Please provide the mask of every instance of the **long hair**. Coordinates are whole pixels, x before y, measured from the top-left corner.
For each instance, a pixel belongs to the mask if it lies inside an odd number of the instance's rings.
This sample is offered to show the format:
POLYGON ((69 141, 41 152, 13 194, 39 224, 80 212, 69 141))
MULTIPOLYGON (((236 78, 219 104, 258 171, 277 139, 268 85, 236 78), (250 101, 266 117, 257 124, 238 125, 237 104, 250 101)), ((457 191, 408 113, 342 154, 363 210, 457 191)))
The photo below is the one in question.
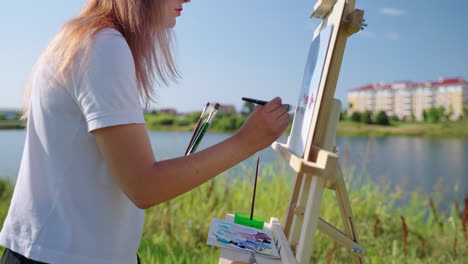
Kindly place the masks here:
MULTIPOLYGON (((132 53, 135 65, 137 83, 141 97, 147 108, 151 101, 155 100, 154 84, 168 85, 169 81, 177 79, 180 75, 173 60, 172 47, 173 34, 166 22, 166 0, 89 0, 76 17, 65 24, 50 43, 41 57, 47 60, 54 60, 54 72, 56 79, 60 81, 69 73, 75 62, 75 58, 79 50, 83 49, 86 56, 93 38, 103 28, 112 28, 120 32, 126 40, 132 53)), ((23 119, 27 118, 32 85, 30 80, 24 94, 25 106, 23 112, 23 119)))

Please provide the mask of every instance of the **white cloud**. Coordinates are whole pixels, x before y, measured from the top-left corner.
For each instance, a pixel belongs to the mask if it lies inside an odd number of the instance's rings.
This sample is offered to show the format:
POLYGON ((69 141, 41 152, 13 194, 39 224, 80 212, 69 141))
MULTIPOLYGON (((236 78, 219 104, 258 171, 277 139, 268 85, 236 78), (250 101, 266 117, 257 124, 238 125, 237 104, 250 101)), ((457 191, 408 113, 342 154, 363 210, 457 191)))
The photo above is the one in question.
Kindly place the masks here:
POLYGON ((369 38, 373 38, 375 35, 374 33, 369 31, 363 30, 361 31, 359 31, 358 34, 359 35, 363 37, 369 38))
POLYGON ((386 35, 389 40, 398 40, 400 37, 399 33, 395 32, 388 32, 390 33, 386 33, 388 34, 386 35))
POLYGON ((381 8, 380 7, 379 12, 385 15, 397 16, 401 15, 406 14, 406 10, 393 8, 381 8))

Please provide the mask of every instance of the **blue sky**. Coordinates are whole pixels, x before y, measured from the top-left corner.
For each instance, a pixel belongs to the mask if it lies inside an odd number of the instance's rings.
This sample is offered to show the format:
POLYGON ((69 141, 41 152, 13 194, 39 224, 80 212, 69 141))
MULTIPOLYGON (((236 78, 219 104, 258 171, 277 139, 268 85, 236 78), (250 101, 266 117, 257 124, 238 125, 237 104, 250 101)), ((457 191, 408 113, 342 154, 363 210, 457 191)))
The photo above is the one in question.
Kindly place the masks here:
MULTIPOLYGON (((178 64, 184 78, 169 87, 155 87, 159 96, 157 108, 175 108, 181 112, 200 111, 208 101, 234 105, 239 108, 242 104, 241 96, 265 99, 280 95, 285 103, 295 104, 299 93, 306 58, 313 32, 321 21, 307 17, 315 1, 305 0, 286 1, 282 0, 194 0, 184 6, 184 10, 175 27, 177 42, 176 52, 178 64)), ((379 81, 389 82, 404 80, 415 81, 436 80, 442 77, 461 77, 468 80, 468 20, 466 16, 468 1, 460 0, 437 1, 417 0, 357 0, 356 8, 364 9, 368 28, 349 38, 335 96, 346 104, 346 90, 379 81)), ((74 16, 86 0, 65 1, 61 0, 43 0, 39 1, 6 1, 0 10, 0 24, 2 31, 0 46, 0 108, 20 108, 23 89, 34 62, 63 23, 74 16)))

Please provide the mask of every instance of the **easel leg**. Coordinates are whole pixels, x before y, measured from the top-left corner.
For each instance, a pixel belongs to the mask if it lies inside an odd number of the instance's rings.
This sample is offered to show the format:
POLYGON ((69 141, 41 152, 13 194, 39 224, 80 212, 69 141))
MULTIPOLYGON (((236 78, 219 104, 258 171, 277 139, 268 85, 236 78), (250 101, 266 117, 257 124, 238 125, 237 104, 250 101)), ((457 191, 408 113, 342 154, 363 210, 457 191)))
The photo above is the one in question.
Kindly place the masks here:
POLYGON ((294 206, 290 205, 293 211, 292 222, 290 231, 287 237, 291 248, 295 251, 297 245, 298 245, 302 230, 305 209, 308 201, 308 195, 309 195, 312 177, 308 176, 301 172, 298 176, 299 179, 299 175, 302 180, 300 183, 298 197, 296 198, 297 202, 294 206))
POLYGON ((305 209, 304 221, 302 227, 301 235, 296 251, 296 258, 299 264, 303 264, 310 263, 310 259, 312 254, 312 250, 315 236, 315 232, 317 229, 323 195, 323 191, 325 183, 325 180, 321 177, 311 176, 311 181, 310 190, 307 201, 307 206, 305 209))
MULTIPOLYGON (((340 166, 336 169, 339 176, 336 183, 336 195, 342 218, 346 235, 354 241, 359 244, 358 231, 357 233, 356 227, 354 223, 354 219, 350 202, 348 194, 340 166)), ((363 258, 359 256, 354 255, 355 261, 357 263, 364 263, 363 258)))
POLYGON ((289 237, 291 230, 294 217, 294 211, 297 205, 299 194, 302 184, 304 176, 304 174, 303 173, 299 173, 296 178, 294 188, 290 199, 289 206, 286 217, 285 221, 284 230, 286 237, 289 237))

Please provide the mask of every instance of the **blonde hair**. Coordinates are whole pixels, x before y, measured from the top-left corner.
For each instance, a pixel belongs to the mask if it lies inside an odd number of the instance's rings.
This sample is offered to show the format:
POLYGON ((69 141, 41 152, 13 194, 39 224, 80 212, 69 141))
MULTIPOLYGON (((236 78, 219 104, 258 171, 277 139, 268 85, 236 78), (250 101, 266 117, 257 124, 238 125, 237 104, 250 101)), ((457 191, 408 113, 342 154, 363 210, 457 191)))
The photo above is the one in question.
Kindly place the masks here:
MULTIPOLYGON (((132 53, 135 65, 136 75, 140 95, 147 107, 151 101, 155 101, 155 92, 152 84, 159 84, 168 85, 169 81, 177 79, 180 75, 174 63, 172 52, 173 31, 166 24, 166 0, 89 0, 76 17, 68 22, 62 27, 41 56, 46 60, 53 58, 56 80, 62 80, 74 65, 74 58, 80 49, 88 50, 92 39, 99 31, 105 28, 112 28, 120 32, 126 40, 132 53)), ((23 119, 27 118, 29 107, 29 103, 32 86, 30 81, 26 88, 24 97, 25 105, 23 112, 23 119)))

